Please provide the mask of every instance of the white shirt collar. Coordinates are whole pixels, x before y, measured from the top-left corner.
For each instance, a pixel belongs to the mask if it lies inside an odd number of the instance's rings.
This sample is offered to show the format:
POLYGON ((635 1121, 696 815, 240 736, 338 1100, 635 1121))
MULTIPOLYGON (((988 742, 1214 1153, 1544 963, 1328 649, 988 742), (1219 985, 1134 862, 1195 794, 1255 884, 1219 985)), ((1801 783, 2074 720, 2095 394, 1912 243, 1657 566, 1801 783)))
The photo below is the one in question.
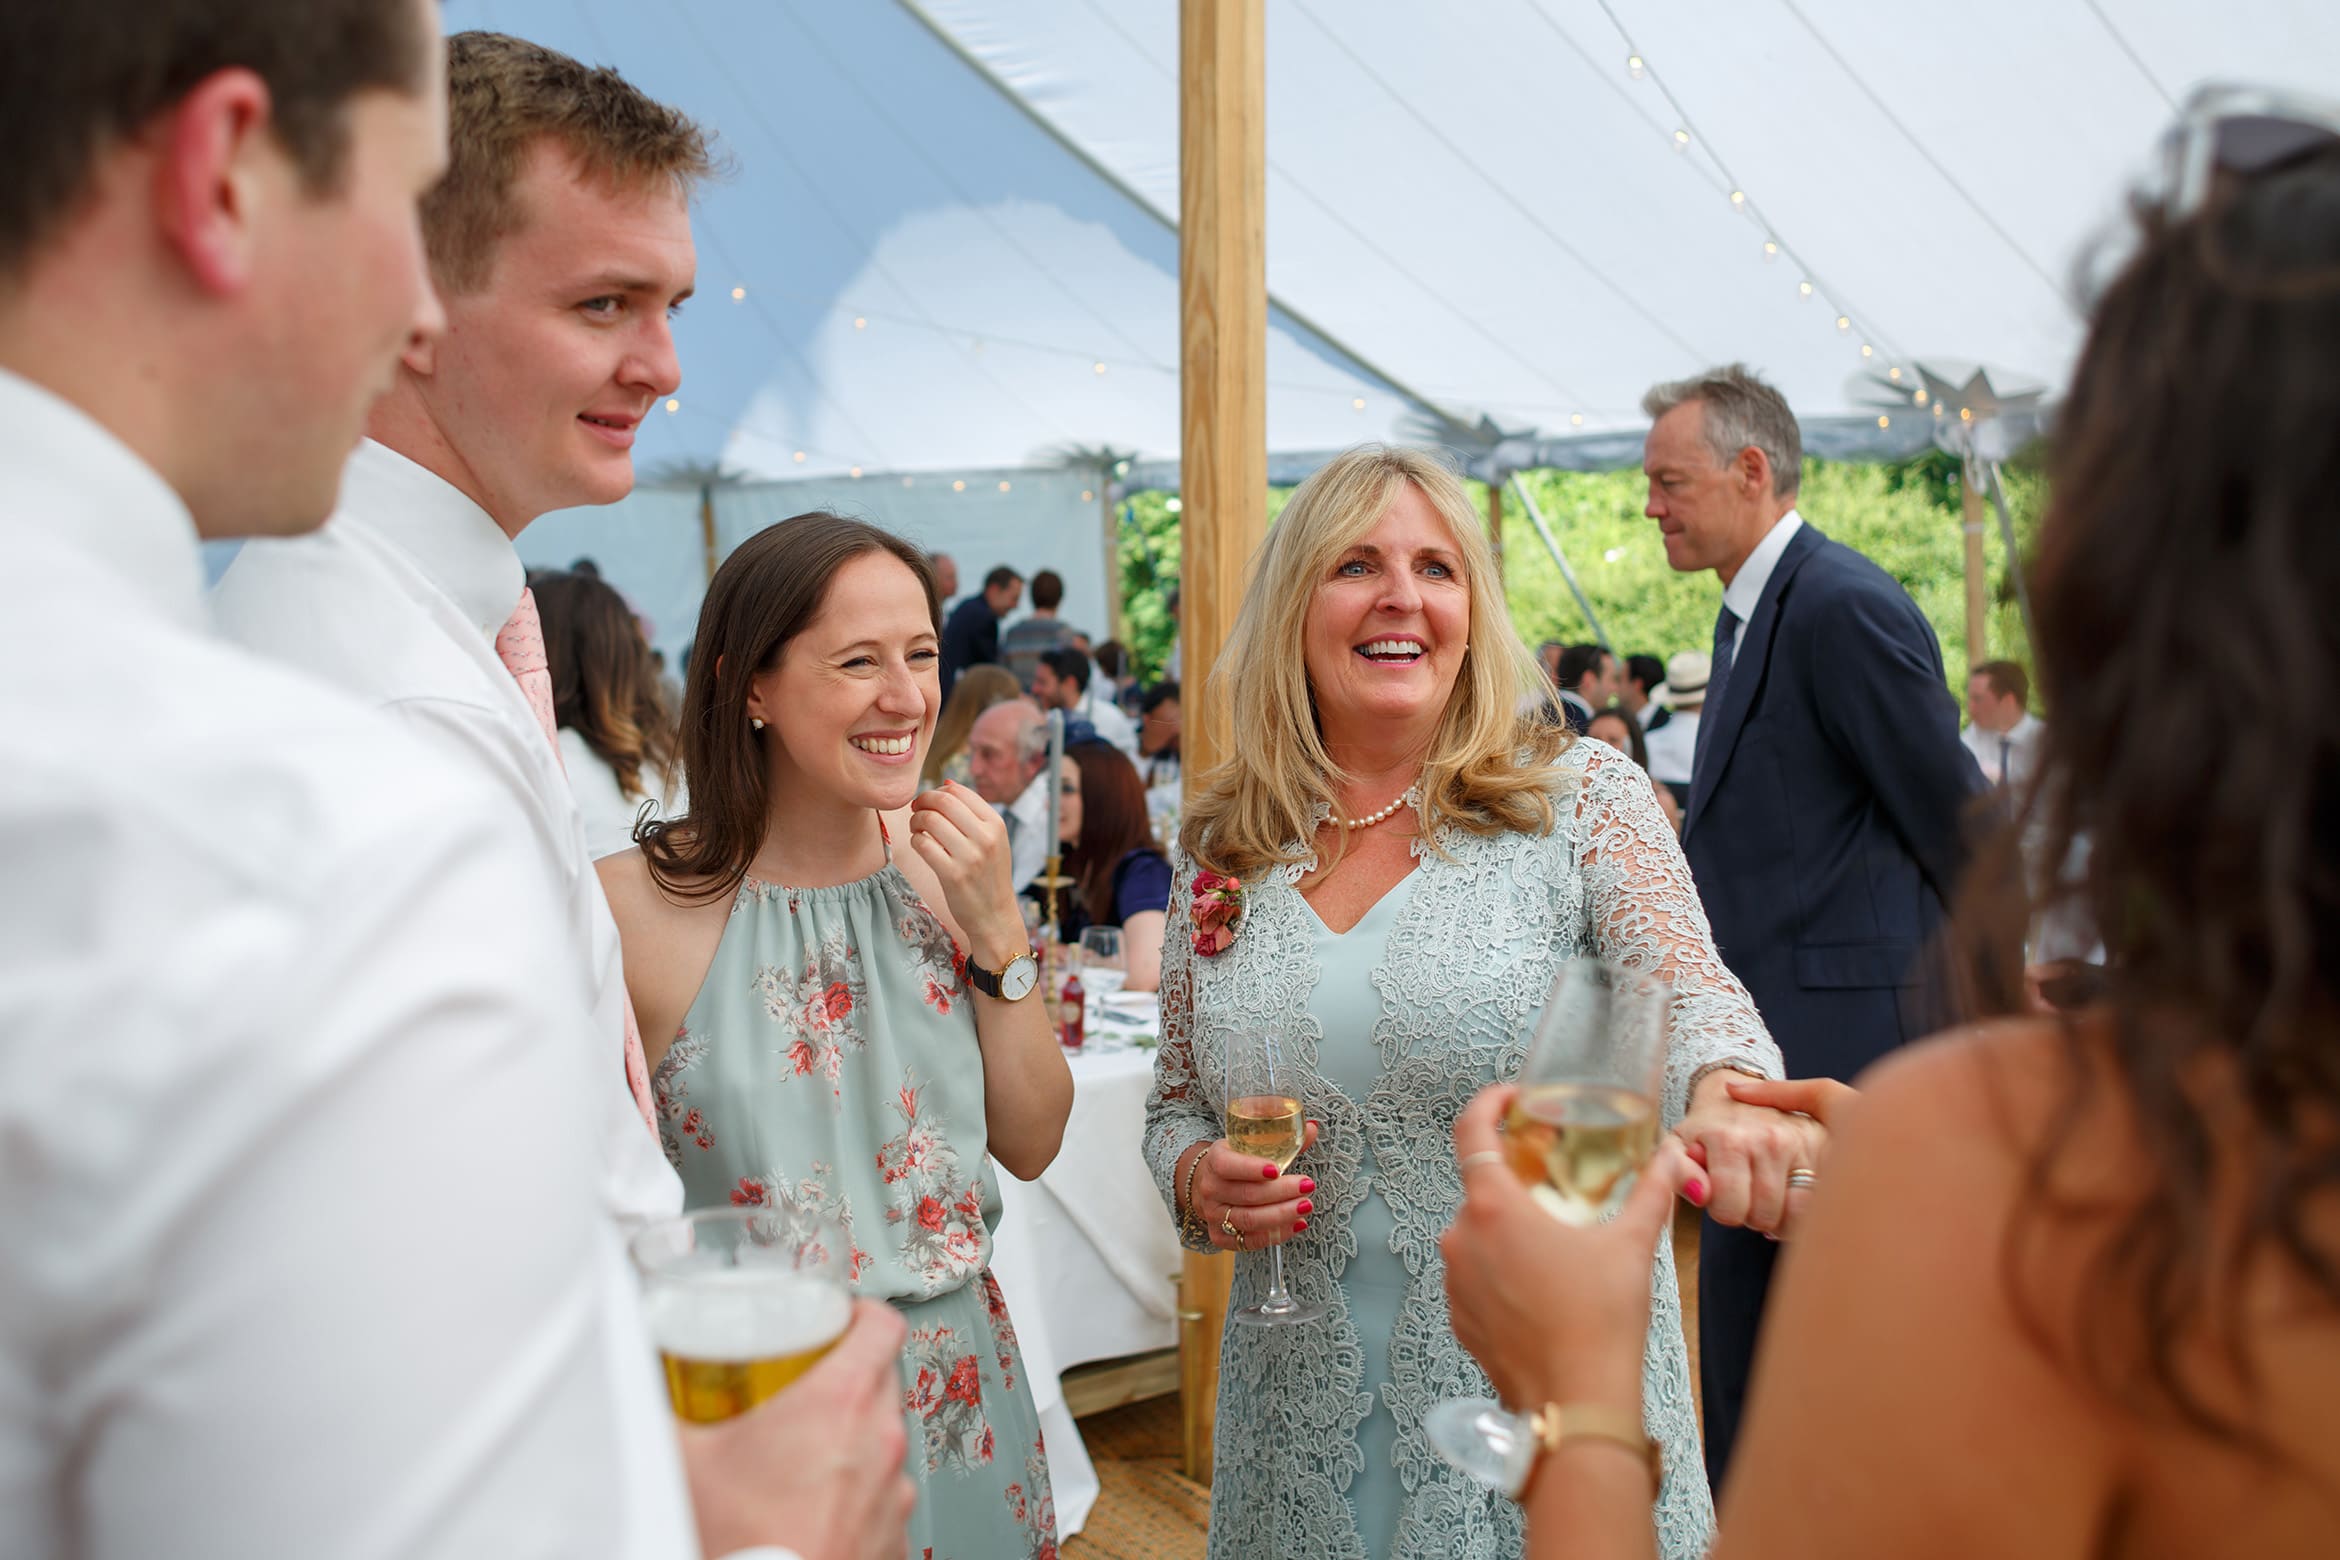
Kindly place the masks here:
POLYGON ((482 633, 492 639, 516 610, 527 574, 510 539, 482 507, 435 473, 381 443, 363 439, 344 472, 343 509, 398 546, 435 585, 445 592, 482 633))
POLYGON ((81 553, 129 587, 145 606, 184 630, 209 633, 198 533, 183 500, 135 451, 87 413, 34 381, 0 368, 0 530, 14 530, 81 553))
POLYGON ((1044 820, 1047 804, 1047 770, 1043 768, 1011 805, 1009 810, 1025 821, 1036 823, 1044 820))
POLYGON ((1787 547, 1804 523, 1796 510, 1791 507, 1756 546, 1724 592, 1722 604, 1731 611, 1743 628, 1752 618, 1770 578, 1787 547))

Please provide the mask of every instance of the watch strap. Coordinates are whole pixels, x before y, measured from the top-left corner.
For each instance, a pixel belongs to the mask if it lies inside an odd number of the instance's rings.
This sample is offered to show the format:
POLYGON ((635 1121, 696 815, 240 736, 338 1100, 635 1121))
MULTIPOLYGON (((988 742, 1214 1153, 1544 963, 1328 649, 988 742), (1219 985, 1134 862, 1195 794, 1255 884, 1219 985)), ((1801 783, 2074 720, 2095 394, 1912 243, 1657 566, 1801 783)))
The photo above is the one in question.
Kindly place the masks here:
MULTIPOLYGON (((1640 1460, 1644 1460, 1655 1492, 1662 1491, 1664 1480, 1663 1448, 1647 1435, 1640 1414, 1594 1403, 1547 1404, 1532 1416, 1531 1425, 1539 1444, 1538 1463, 1568 1441, 1599 1440, 1613 1443, 1640 1460)), ((1528 1484, 1532 1486, 1536 1469, 1530 1469, 1528 1484)))
MULTIPOLYGON (((1005 967, 999 971, 987 970, 969 955, 965 964, 965 972, 969 985, 979 993, 997 1000, 1004 1000, 1005 967)), ((1036 955, 1028 949, 1007 963, 1011 966, 1021 959, 1036 959, 1036 955)))

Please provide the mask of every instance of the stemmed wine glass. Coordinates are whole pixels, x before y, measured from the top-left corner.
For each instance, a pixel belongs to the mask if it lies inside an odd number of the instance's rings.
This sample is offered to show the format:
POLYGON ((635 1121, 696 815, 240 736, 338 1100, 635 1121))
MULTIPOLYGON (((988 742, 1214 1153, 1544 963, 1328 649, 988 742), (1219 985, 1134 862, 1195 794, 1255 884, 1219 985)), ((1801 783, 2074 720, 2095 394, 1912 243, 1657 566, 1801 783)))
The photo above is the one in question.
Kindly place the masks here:
MULTIPOLYGON (((1586 1226, 1605 1221, 1622 1207, 1655 1148, 1672 993, 1665 982, 1582 959, 1564 964, 1552 985, 1518 1082, 1520 1088, 1504 1124, 1504 1152, 1511 1170, 1549 1213, 1567 1225, 1586 1226)), ((1425 1417, 1429 1443, 1452 1467, 1515 1498, 1532 1466, 1537 1441, 1530 1419, 1490 1399, 1441 1401, 1425 1417)))
MULTIPOLYGON (((1280 1173, 1288 1170, 1305 1142, 1306 1117, 1300 1097, 1300 1069, 1288 1058, 1279 1035, 1269 1030, 1245 1029, 1228 1034, 1225 1049, 1225 1122, 1227 1142, 1237 1153, 1272 1161, 1280 1173)), ((1269 1292, 1258 1305, 1230 1313, 1236 1322, 1261 1327, 1316 1321, 1328 1313, 1323 1303, 1298 1301, 1286 1288, 1280 1243, 1270 1248, 1271 1280, 1269 1292)))

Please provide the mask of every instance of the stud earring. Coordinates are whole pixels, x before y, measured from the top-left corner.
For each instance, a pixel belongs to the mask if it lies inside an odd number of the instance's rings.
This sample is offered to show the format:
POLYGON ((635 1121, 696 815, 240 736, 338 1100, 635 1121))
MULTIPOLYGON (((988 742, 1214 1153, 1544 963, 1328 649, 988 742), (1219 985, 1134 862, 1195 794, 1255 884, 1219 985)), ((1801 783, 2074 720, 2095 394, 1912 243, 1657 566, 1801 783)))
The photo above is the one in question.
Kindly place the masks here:
POLYGON ((765 722, 760 718, 751 717, 750 725, 753 731, 760 732, 765 729, 765 722))

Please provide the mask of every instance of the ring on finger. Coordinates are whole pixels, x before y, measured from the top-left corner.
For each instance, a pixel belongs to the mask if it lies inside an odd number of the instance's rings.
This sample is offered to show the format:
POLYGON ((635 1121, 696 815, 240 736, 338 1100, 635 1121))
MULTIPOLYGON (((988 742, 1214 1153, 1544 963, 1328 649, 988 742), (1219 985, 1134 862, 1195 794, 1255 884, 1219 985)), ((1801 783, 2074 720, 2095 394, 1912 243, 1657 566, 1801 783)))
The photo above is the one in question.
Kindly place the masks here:
POLYGON ((1788 1187, 1808 1190, 1817 1184, 1816 1172, 1808 1168, 1799 1167, 1789 1170, 1786 1179, 1788 1187))
POLYGON ((1507 1162, 1502 1152, 1491 1150, 1478 1150, 1462 1156, 1459 1162, 1459 1169, 1466 1177, 1471 1170, 1483 1164, 1502 1166, 1507 1162))
POLYGON ((1234 1241, 1239 1249, 1245 1249, 1244 1232, 1234 1223, 1231 1204, 1223 1213, 1220 1223, 1221 1230, 1234 1241))

